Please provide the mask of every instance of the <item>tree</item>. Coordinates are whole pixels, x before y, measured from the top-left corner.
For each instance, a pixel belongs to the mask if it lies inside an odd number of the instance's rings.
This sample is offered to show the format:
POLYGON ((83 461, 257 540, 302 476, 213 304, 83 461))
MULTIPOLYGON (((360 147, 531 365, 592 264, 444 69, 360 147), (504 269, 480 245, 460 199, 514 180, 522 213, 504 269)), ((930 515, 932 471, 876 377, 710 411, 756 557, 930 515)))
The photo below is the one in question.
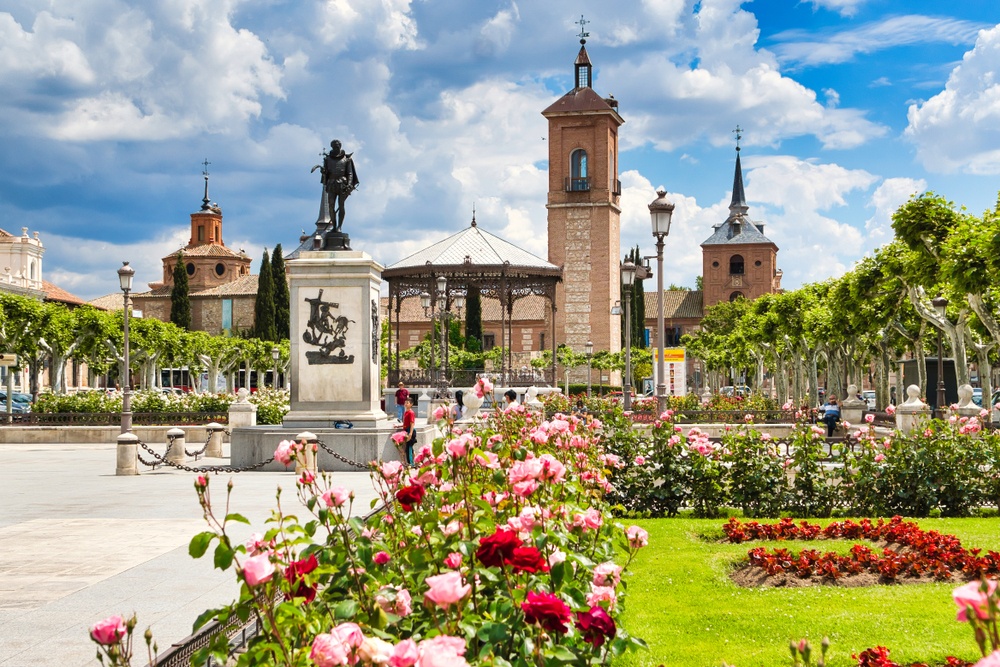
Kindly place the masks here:
POLYGON ((191 307, 189 295, 189 288, 187 271, 183 259, 182 251, 178 256, 173 272, 173 286, 171 290, 171 306, 170 321, 177 326, 185 330, 191 330, 191 307))
POLYGON ((277 340, 290 339, 290 298, 281 243, 278 243, 273 250, 271 260, 271 270, 274 287, 274 302, 275 324, 277 340))
POLYGON ((275 325, 275 310, 274 285, 269 257, 265 248, 258 278, 258 284, 255 307, 255 314, 254 337, 261 340, 272 341, 278 340, 275 325))
MULTIPOLYGON (((641 349, 646 347, 645 326, 645 294, 643 284, 643 280, 639 278, 637 273, 631 292, 630 314, 631 318, 631 343, 633 348, 641 349)), ((642 270, 642 256, 638 244, 625 256, 625 261, 630 261, 642 270)), ((621 318, 623 349, 626 335, 624 306, 621 318)), ((622 286, 620 296, 624 299, 625 290, 622 286)))
POLYGON ((482 311, 480 291, 478 285, 473 284, 469 284, 467 288, 466 303, 466 339, 468 347, 477 351, 482 349, 482 311), (472 340, 476 340, 476 344, 470 344, 472 340))

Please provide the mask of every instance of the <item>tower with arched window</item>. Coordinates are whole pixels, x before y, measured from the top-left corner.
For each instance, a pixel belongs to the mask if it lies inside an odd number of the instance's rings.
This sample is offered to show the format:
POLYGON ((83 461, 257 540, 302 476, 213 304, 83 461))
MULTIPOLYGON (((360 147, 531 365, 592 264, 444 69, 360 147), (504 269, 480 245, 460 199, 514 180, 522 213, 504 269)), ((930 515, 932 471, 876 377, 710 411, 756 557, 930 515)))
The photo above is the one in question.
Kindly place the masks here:
POLYGON ((763 223, 753 221, 749 218, 741 168, 740 149, 737 144, 737 155, 729 217, 725 221, 714 226, 712 235, 701 244, 703 252, 703 306, 707 308, 722 301, 731 301, 741 298, 754 299, 764 294, 779 291, 782 272, 777 267, 776 257, 778 250, 776 244, 765 236, 763 223))
POLYGON ((542 112, 548 123, 549 166, 548 217, 548 262, 563 267, 563 282, 556 288, 556 344, 565 343, 581 353, 589 340, 596 350, 617 350, 621 348, 620 316, 610 314, 620 292, 620 182, 618 178, 618 129, 624 122, 618 112, 618 102, 612 97, 604 98, 592 89, 593 69, 585 45, 585 39, 581 39, 581 47, 574 65, 574 88, 542 112))

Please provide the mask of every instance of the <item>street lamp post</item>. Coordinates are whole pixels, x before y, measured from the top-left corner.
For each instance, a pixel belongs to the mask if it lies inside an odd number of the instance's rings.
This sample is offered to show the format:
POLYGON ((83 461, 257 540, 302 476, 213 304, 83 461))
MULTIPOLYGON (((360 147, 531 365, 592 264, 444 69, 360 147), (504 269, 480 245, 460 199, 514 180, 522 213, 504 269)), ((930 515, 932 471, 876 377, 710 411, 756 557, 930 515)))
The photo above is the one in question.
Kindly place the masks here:
POLYGON ((448 336, 451 320, 460 316, 465 304, 465 294, 456 294, 449 303, 448 282, 443 275, 436 279, 435 292, 433 296, 426 291, 421 294, 421 301, 425 314, 431 321, 432 342, 431 349, 431 373, 432 381, 435 385, 439 398, 446 398, 448 389, 447 370, 448 346, 448 336), (434 327, 436 323, 440 328, 440 337, 434 335, 434 327), (435 356, 439 359, 439 364, 434 363, 435 356), (450 312, 452 307, 456 310, 457 314, 450 312), (436 351, 438 347, 440 349, 439 356, 436 351))
POLYGON ((435 316, 436 314, 432 306, 432 298, 429 292, 425 291, 420 294, 420 301, 426 316, 430 318, 431 341, 430 350, 429 368, 431 381, 436 377, 435 352, 437 346, 436 337, 434 336, 435 316))
MULTIPOLYGON (((938 329, 937 340, 937 373, 938 377, 937 390, 937 410, 939 418, 944 418, 945 413, 946 395, 944 372, 943 345, 942 337, 943 327, 938 329)), ((946 310, 948 303, 947 297, 939 296, 932 300, 932 305, 939 316, 944 320, 946 317, 946 310)))
POLYGON ((589 399, 592 394, 592 374, 591 376, 593 350, 594 346, 592 341, 588 340, 585 345, 585 352, 587 359, 587 395, 589 399))
POLYGON ((276 346, 272 348, 271 354, 274 364, 273 386, 274 390, 279 388, 278 373, 278 364, 280 357, 280 349, 276 346))
POLYGON ((122 267, 117 271, 124 296, 123 328, 124 338, 123 348, 124 366, 123 391, 123 406, 121 416, 121 433, 128 433, 132 429, 130 356, 129 351, 129 324, 130 318, 129 295, 132 289, 132 283, 135 271, 129 266, 129 262, 125 261, 122 267))
POLYGON ((631 341, 632 336, 631 329, 631 315, 632 291, 638 267, 630 261, 625 261, 621 267, 621 281, 625 291, 623 299, 625 304, 625 335, 626 341, 625 374, 623 386, 624 410, 629 412, 632 408, 631 396, 632 392, 631 341))
POLYGON ((666 387, 665 378, 664 347, 665 331, 663 297, 663 255, 664 239, 669 233, 673 213, 675 205, 666 198, 666 190, 658 190, 658 198, 648 205, 651 217, 652 233, 656 239, 657 277, 657 346, 658 350, 657 369, 657 384, 656 388, 658 413, 662 414, 666 408, 666 387))

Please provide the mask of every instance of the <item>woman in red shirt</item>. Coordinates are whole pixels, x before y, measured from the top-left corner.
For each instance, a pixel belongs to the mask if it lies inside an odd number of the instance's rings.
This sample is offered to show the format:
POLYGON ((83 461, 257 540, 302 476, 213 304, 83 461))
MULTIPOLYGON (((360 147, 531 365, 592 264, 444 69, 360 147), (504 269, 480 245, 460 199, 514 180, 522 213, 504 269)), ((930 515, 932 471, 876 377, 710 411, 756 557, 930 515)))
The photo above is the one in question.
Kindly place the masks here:
POLYGON ((416 443, 416 437, 415 424, 416 416, 412 408, 413 404, 412 398, 406 397, 404 404, 404 411, 402 419, 403 429, 407 436, 405 443, 405 449, 406 463, 413 466, 413 448, 416 443))

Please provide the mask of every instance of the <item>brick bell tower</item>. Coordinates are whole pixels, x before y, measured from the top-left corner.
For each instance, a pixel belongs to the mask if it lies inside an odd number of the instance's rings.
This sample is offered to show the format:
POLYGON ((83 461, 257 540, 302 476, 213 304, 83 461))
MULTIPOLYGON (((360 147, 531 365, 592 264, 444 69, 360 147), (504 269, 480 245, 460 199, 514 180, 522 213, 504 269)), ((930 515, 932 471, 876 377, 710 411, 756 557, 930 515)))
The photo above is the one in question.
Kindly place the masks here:
POLYGON ((575 351, 583 353, 586 341, 592 341, 596 350, 621 350, 621 320, 610 312, 620 295, 620 182, 618 178, 618 129, 624 122, 618 111, 618 103, 613 97, 603 98, 592 89, 593 69, 585 45, 588 34, 582 30, 585 23, 581 17, 580 49, 574 67, 574 88, 542 112, 548 123, 549 164, 548 219, 548 261, 563 268, 563 280, 556 291, 556 345, 566 343, 575 351))

